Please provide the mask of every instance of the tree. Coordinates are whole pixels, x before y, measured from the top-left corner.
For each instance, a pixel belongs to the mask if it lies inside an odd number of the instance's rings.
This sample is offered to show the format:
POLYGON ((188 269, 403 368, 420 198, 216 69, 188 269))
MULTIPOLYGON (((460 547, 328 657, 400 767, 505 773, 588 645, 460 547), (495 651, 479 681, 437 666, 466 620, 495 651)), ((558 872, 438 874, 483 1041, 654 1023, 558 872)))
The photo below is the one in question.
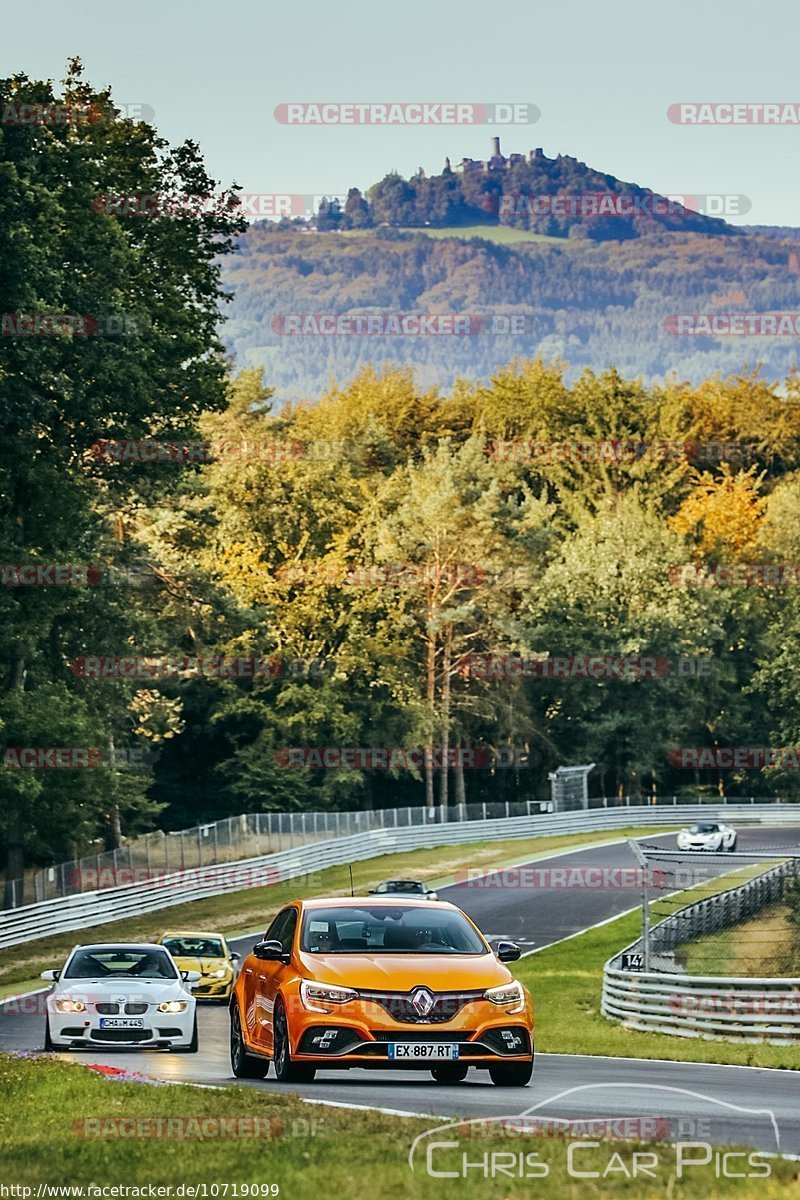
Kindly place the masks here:
MULTIPOLYGON (((169 436, 189 431, 200 412, 223 404, 225 369, 217 328, 221 260, 243 227, 232 193, 221 193, 218 206, 204 211, 195 198, 215 193, 194 142, 171 149, 147 123, 121 119, 108 89, 97 91, 84 81, 79 60, 72 61, 60 95, 50 85, 20 75, 0 82, 0 102, 6 117, 21 105, 63 105, 65 123, 17 123, 6 118, 0 128, 0 199, 4 212, 0 240, 4 269, 0 299, 5 324, 0 342, 0 534, 6 563, 88 564, 125 550, 125 526, 119 510, 148 488, 145 471, 110 470, 91 452, 98 439, 169 436), (172 197, 180 211, 129 216, 131 201, 112 200, 121 193, 128 197, 172 197)), ((87 710, 65 665, 71 655, 98 649, 88 638, 115 623, 119 641, 126 639, 127 613, 110 588, 3 588, 0 666, 3 682, 0 718, 29 730, 29 736, 46 736, 33 714, 46 712, 46 698, 58 694, 66 729, 70 703, 76 732, 88 724, 87 710)), ((7 851, 7 876, 20 875, 26 852, 54 852, 61 839, 60 824, 42 819, 27 827, 22 790, 16 783, 4 788, 0 824, 7 851)), ((44 794, 50 785, 36 779, 27 786, 44 794)), ((82 818, 74 823, 76 839, 90 825, 82 818)), ((110 774, 97 776, 111 793, 115 785, 110 774)), ((64 788, 64 797, 77 796, 79 788, 64 788)))

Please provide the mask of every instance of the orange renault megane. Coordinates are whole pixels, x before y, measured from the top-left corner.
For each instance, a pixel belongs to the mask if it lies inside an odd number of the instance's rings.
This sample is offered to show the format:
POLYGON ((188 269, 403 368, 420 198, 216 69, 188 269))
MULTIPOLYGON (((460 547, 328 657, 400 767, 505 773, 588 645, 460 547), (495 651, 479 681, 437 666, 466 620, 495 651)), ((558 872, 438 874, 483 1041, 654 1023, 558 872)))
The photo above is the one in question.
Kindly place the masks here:
POLYGON ((236 1077, 264 1078, 272 1061, 279 1081, 311 1081, 318 1069, 361 1067, 430 1070, 437 1082, 459 1082, 471 1067, 488 1070, 495 1085, 524 1086, 531 1078, 534 1055, 534 1016, 531 996, 503 963, 519 958, 518 946, 502 941, 494 954, 478 929, 460 909, 448 903, 393 897, 297 900, 284 908, 244 962, 231 998, 231 1062, 236 1077))

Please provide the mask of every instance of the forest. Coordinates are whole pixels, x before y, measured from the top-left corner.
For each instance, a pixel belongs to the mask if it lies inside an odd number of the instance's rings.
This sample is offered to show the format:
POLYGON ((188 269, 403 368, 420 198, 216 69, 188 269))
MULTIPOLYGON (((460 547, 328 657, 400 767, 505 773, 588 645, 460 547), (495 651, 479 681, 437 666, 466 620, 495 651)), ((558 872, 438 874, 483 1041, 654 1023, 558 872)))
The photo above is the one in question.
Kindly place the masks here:
MULTIPOLYGON (((733 367, 733 357, 693 349, 697 381, 685 376, 674 338, 659 341, 665 296, 698 309, 714 277, 721 304, 794 304, 797 282, 782 240, 667 232, 626 242, 514 248, 377 230, 362 238, 245 227, 234 195, 213 211, 177 203, 177 213, 131 218, 93 203, 113 191, 190 196, 218 191, 192 141, 172 148, 144 121, 91 122, 5 125, 1 131, 0 307, 9 320, 0 339, 0 533, 0 720, 5 758, 0 776, 0 841, 6 877, 159 827, 171 830, 236 813, 545 798, 556 765, 594 762, 593 794, 795 795, 800 690, 793 664, 799 643, 800 382, 792 371, 733 367), (245 316, 260 329, 278 312, 342 311, 347 308, 541 315, 541 341, 557 326, 548 354, 529 352, 498 335, 407 339, 388 365, 375 338, 339 361, 317 338, 315 356, 293 360, 278 346, 261 365, 239 343, 245 316), (631 318, 643 351, 676 368, 654 383, 632 371, 626 335, 631 318), (435 343, 453 379, 447 387, 426 380, 414 353, 435 343), (576 348, 605 337, 609 367, 587 367, 576 348), (481 344, 480 371, 458 347, 481 344)), ((21 76, 0 83, 0 105, 48 105, 62 98, 69 111, 115 113, 109 92, 89 87, 76 60, 58 98, 51 85, 21 76)))
POLYGON ((349 379, 368 362, 413 367, 419 385, 450 392, 461 377, 488 382, 496 365, 519 357, 564 360, 572 382, 586 366, 596 370, 614 366, 625 375, 653 384, 678 379, 697 384, 714 373, 735 374, 762 364, 769 378, 785 378, 797 363, 797 336, 682 334, 676 318, 686 314, 800 313, 800 261, 795 240, 752 233, 733 235, 659 229, 645 237, 595 242, 583 237, 499 244, 487 239, 497 230, 487 225, 485 236, 460 237, 454 226, 440 239, 420 230, 383 227, 337 234, 261 221, 252 224, 222 265, 223 283, 233 294, 221 336, 238 365, 264 368, 279 403, 322 394, 331 381, 349 379), (468 314, 473 320, 467 336, 386 336, 379 333, 287 334, 286 315, 399 314, 468 314))

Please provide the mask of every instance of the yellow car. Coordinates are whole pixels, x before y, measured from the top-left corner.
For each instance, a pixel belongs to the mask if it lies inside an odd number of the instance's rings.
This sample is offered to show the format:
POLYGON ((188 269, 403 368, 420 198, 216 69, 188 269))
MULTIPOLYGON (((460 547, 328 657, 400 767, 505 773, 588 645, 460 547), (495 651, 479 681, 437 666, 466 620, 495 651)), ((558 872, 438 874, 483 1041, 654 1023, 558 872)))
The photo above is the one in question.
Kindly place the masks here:
POLYGON ((180 971, 190 970, 200 972, 201 978, 193 987, 193 995, 198 999, 216 1000, 222 1003, 229 1002, 238 969, 236 965, 241 955, 230 950, 225 938, 218 934, 209 932, 166 932, 158 940, 171 954, 180 971))

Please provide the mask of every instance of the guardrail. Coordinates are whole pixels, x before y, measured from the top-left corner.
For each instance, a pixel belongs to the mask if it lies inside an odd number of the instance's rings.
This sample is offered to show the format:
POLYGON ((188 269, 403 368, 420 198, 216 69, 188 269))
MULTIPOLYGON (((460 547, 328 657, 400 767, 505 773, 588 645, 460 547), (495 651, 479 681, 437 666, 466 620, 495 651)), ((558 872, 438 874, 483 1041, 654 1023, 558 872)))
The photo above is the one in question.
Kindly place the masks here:
POLYGON ((651 955, 667 952, 697 937, 712 934, 731 927, 757 914, 763 908, 782 899, 786 880, 796 878, 797 865, 794 859, 780 864, 729 890, 712 895, 700 901, 687 905, 653 927, 649 937, 651 955))
MULTIPOLYGON (((7 947, 56 934, 131 917, 204 898, 286 881, 333 866, 421 847, 549 836, 639 826, 674 826, 695 818, 696 806, 657 807, 648 806, 605 809, 382 829, 323 841, 267 855, 161 875, 139 882, 37 903, 6 911, 0 917, 0 947, 7 947)), ((779 825, 800 823, 800 808, 793 806, 770 806, 755 810, 747 805, 736 808, 724 805, 725 819, 741 823, 779 825)), ((722 813, 709 806, 709 819, 722 819, 722 813)))
MULTIPOLYGON (((679 972, 622 970, 623 955, 642 953, 643 941, 639 939, 611 958, 604 966, 601 1012, 633 1029, 692 1037, 718 1038, 755 1043, 764 1041, 784 1045, 800 1039, 800 978, 747 978, 723 976, 692 976, 679 972)), ((727 929, 782 898, 786 882, 798 876, 798 859, 793 859, 772 868, 741 885, 685 906, 652 928, 649 934, 650 962, 657 955, 667 953, 694 938, 727 929)))
POLYGON ((631 1028, 644 1031, 667 1033, 687 1037, 716 1038, 756 1043, 765 1041, 781 1045, 793 1043, 800 1038, 800 979, 709 977, 623 972, 607 965, 604 972, 602 1012, 631 1028))
MULTIPOLYGON (((119 882, 132 882, 152 871, 172 872, 223 863, 290 849, 306 843, 362 833, 368 830, 532 815, 553 810, 551 801, 500 801, 427 808, 420 806, 371 810, 311 812, 272 812, 243 814, 177 831, 157 831, 127 840, 121 847, 44 867, 23 878, 5 883, 5 908, 21 907, 29 900, 37 902, 113 886, 119 882), (32 886, 34 896, 24 894, 32 886)), ((781 805, 781 797, 722 798, 663 796, 650 798, 624 796, 588 798, 589 810, 656 804, 660 806, 695 805, 781 805)))

